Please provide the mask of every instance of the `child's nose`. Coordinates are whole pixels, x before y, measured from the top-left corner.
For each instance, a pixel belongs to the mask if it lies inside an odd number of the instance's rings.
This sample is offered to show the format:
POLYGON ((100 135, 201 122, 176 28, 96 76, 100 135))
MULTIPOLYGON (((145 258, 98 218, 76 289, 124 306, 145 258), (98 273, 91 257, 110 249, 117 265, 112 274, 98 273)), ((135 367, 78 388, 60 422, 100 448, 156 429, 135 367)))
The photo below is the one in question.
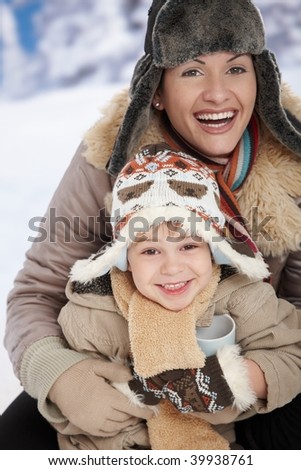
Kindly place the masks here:
POLYGON ((184 267, 182 260, 179 257, 174 254, 166 256, 165 257, 163 263, 162 261, 161 269, 161 273, 164 274, 172 275, 177 273, 183 271, 184 267))

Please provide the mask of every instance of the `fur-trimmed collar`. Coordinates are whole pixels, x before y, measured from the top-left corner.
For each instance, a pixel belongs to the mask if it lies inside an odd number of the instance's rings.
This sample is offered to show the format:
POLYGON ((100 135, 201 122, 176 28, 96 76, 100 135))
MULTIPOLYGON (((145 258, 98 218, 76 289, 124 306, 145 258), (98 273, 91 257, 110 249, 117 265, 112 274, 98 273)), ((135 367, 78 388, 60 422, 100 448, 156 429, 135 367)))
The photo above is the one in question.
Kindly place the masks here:
MULTIPOLYGON (((253 237, 264 256, 280 256, 290 251, 296 251, 300 249, 301 237, 301 212, 294 199, 301 196, 301 163, 299 158, 276 140, 266 128, 262 127, 262 132, 258 157, 251 173, 239 194, 238 199, 243 216, 249 221, 249 228, 253 237)), ((129 102, 128 90, 124 89, 112 99, 103 110, 103 117, 85 134, 84 141, 86 145, 85 157, 89 163, 98 168, 104 169, 110 157, 117 133, 124 114, 129 102)), ((288 85, 282 84, 282 104, 301 122, 301 100, 293 94, 288 85)), ((143 145, 164 141, 159 124, 159 120, 156 116, 150 124, 141 141, 137 143, 136 152, 143 145)))

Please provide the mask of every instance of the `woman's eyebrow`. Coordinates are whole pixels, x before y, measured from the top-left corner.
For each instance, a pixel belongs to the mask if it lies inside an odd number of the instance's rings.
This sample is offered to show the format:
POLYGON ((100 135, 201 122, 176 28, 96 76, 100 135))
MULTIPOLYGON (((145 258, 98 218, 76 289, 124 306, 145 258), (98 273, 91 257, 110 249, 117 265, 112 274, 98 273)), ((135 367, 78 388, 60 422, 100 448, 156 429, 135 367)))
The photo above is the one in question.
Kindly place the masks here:
MULTIPOLYGON (((227 62, 228 63, 242 56, 246 56, 248 54, 244 53, 240 53, 230 58, 227 62)), ((203 65, 206 65, 206 62, 201 60, 197 58, 195 59, 194 60, 194 61, 199 63, 203 65)))
POLYGON ((199 59, 194 59, 194 61, 199 63, 203 65, 204 65, 207 63, 199 59))
POLYGON ((248 54, 244 53, 239 53, 241 54, 238 54, 230 58, 227 62, 228 63, 242 56, 246 56, 248 54))

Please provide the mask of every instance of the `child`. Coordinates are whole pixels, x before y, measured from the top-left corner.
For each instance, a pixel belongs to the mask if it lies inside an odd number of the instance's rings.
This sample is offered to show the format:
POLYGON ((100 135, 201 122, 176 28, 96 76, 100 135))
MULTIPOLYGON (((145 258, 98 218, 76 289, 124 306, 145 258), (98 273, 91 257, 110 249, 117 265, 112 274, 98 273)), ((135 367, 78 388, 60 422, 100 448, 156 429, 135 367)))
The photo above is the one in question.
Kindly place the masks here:
MULTIPOLYGON (((235 224, 236 240, 227 238, 225 231, 225 219, 219 208, 219 193, 213 172, 194 158, 159 145, 145 148, 123 168, 114 185, 111 218, 115 239, 107 248, 86 260, 77 261, 71 270, 71 278, 66 292, 70 302, 61 310, 59 321, 70 347, 101 359, 114 358, 124 361, 130 357, 133 369, 133 380, 129 381, 129 388, 121 384, 114 384, 134 399, 133 390, 143 395, 143 403, 150 406, 160 404, 158 413, 146 423, 139 422, 122 433, 108 437, 58 434, 61 448, 119 449, 125 448, 180 449, 228 448, 226 442, 233 446, 235 439, 232 422, 260 413, 268 412, 289 402, 300 392, 301 340, 300 318, 294 306, 276 297, 273 287, 262 279, 268 278, 268 270, 257 248, 240 224, 235 224), (231 314, 236 323, 236 344, 218 350, 215 356, 206 358, 197 345, 195 331, 196 325, 206 327, 210 325, 213 315, 231 314), (198 434, 198 422, 210 422, 221 434, 209 431, 207 443, 198 434), (187 429, 180 436, 174 422, 178 422, 187 429)), ((55 384, 49 396, 55 401, 55 384)), ((72 391, 66 382, 66 396, 72 391)))

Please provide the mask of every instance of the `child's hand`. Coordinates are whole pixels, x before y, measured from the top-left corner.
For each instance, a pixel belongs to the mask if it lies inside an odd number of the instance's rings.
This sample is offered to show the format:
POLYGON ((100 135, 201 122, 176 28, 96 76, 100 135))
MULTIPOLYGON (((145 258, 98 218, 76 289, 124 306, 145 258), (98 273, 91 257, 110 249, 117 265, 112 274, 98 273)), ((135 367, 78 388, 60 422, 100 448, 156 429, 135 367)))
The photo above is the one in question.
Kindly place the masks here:
POLYGON ((190 412, 195 411, 200 412, 213 413, 224 410, 222 409, 233 404, 234 398, 230 388, 223 376, 222 370, 216 356, 212 356, 206 359, 206 365, 202 368, 197 368, 173 371, 169 371, 170 379, 164 386, 162 390, 166 398, 181 412, 190 412))
POLYGON ((129 384, 130 388, 139 394, 144 396, 144 403, 150 405, 156 404, 163 398, 168 399, 180 412, 189 412, 193 411, 212 412, 220 411, 233 403, 233 396, 230 389, 222 375, 222 371, 215 356, 206 359, 206 364, 203 368, 185 369, 179 369, 165 372, 161 374, 145 379, 141 377, 133 371, 133 379, 129 384))
POLYGON ((250 384, 247 361, 240 354, 240 349, 238 345, 232 345, 221 348, 215 356, 207 357, 204 368, 179 369, 165 372, 146 379, 140 376, 132 369, 133 380, 129 382, 130 389, 144 396, 144 404, 156 404, 163 398, 168 399, 180 412, 188 412, 192 411, 214 413, 222 410, 228 406, 237 407, 239 411, 246 411, 256 400, 256 395, 250 384))

